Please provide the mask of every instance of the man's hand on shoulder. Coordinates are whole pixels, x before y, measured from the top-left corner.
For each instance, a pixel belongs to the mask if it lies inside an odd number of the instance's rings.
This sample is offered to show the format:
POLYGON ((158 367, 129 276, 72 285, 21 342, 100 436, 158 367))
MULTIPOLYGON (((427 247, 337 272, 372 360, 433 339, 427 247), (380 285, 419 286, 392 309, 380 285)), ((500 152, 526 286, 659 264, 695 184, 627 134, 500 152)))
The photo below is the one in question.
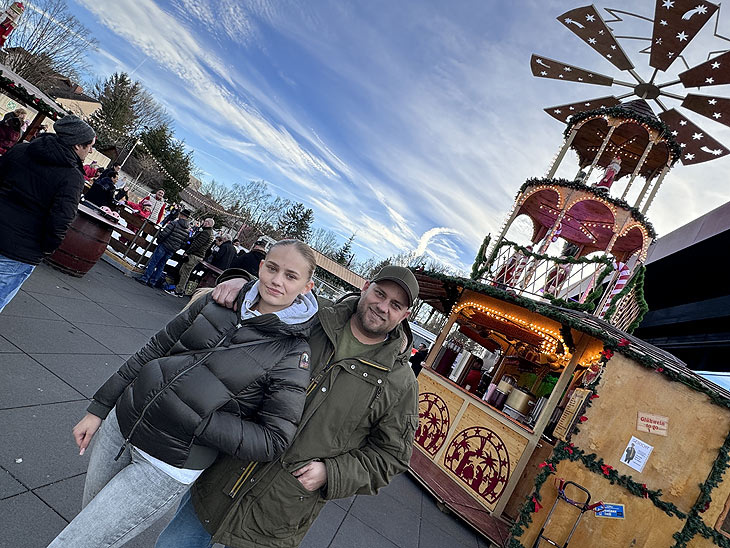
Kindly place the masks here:
POLYGON ((212 297, 215 302, 222 306, 236 310, 236 300, 241 289, 247 281, 242 278, 236 278, 221 283, 216 286, 212 294, 212 297))
POLYGON ((325 464, 320 461, 313 461, 303 467, 293 472, 293 474, 307 490, 314 491, 325 485, 327 481, 327 473, 325 464))

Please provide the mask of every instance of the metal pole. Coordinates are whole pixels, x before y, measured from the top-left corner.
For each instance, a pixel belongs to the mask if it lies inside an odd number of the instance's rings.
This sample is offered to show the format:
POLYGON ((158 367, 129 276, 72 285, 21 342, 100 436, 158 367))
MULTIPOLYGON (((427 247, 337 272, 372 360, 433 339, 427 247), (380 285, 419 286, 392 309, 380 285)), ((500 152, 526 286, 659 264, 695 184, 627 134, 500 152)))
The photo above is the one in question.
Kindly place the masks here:
POLYGON ((136 140, 129 152, 121 163, 121 165, 120 170, 128 159, 129 158, 136 147, 136 146, 140 144, 140 140, 136 140))
POLYGON ((127 249, 124 254, 122 258, 125 259, 127 258, 128 254, 133 247, 135 241, 146 225, 148 221, 149 220, 145 219, 144 220, 142 224, 133 237, 131 241, 128 245, 127 249))
POLYGON ((621 197, 621 199, 625 199, 632 184, 639 172, 645 161, 648 154, 653 147, 655 141, 651 141, 645 150, 632 174, 630 179, 624 192, 621 197))
POLYGON ((577 133, 577 128, 573 128, 571 132, 568 137, 564 142, 558 154, 545 177, 549 179, 553 178, 559 166, 573 141, 577 133))
POLYGON ((584 181, 586 184, 593 170, 598 162, 600 158, 603 154, 609 142, 611 137, 617 126, 616 125, 612 125, 605 138, 591 165, 589 170, 584 179, 584 181))
POLYGON ((659 187, 662 183, 665 176, 668 171, 669 167, 665 166, 660 175, 649 196, 641 212, 643 214, 645 214, 653 200, 657 192, 659 187))

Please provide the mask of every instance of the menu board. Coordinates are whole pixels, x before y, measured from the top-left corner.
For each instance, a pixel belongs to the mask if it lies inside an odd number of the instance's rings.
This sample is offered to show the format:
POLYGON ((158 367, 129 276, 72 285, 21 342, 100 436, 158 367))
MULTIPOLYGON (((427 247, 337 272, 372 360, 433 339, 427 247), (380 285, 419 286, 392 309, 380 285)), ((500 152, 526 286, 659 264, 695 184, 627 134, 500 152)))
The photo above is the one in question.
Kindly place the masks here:
POLYGON ((554 430, 554 436, 563 441, 567 442, 569 434, 578 417, 584 403, 591 393, 588 389, 576 388, 570 398, 554 430))

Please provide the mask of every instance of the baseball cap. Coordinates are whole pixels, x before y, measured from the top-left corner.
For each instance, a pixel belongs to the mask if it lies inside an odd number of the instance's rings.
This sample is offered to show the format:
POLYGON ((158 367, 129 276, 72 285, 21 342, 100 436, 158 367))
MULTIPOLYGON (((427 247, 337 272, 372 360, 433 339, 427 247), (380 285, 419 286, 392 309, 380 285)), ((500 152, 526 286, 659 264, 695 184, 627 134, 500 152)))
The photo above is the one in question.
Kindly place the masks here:
POLYGON ((407 268, 399 266, 389 265, 382 268, 378 273, 371 281, 376 283, 382 281, 391 281, 397 284, 404 289, 409 300, 408 306, 410 307, 419 294, 419 285, 412 271, 407 268))

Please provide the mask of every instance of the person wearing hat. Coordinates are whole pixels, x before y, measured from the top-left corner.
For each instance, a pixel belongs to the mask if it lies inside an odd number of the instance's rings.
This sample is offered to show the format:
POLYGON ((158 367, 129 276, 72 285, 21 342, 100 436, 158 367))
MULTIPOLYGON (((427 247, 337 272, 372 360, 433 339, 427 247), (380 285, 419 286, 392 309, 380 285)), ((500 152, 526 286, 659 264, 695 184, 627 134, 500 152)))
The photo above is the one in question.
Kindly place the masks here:
MULTIPOLYGON (((418 423, 418 385, 408 362, 412 341, 407 319, 420 290, 417 281, 410 269, 387 265, 371 280, 366 282, 361 293, 347 296, 333 305, 320 308, 309 338, 311 354, 305 366, 311 370, 311 382, 300 425, 292 444, 281 457, 271 462, 249 462, 226 456, 220 458, 199 477, 189 493, 185 495, 173 519, 157 540, 156 548, 193 547, 208 548, 214 541, 233 548, 298 546, 327 501, 362 494, 373 495, 409 466, 414 436, 418 423)), ((212 294, 215 301, 232 309, 244 281, 242 271, 228 270, 212 294)))
POLYGON ((84 185, 83 162, 95 143, 95 132, 87 123, 75 116, 65 116, 54 123, 55 133, 42 134, 30 142, 17 144, 0 158, 0 311, 7 305, 42 258, 50 254, 58 248, 75 216, 84 185))
POLYGON ((164 268, 167 262, 187 241, 189 234, 189 217, 191 213, 189 209, 183 209, 176 220, 170 223, 161 230, 156 237, 157 243, 157 247, 148 261, 146 269, 144 273, 137 281, 153 287, 157 286, 164 276, 164 268))
POLYGON ((230 265, 230 268, 235 268, 242 269, 255 276, 257 276, 260 263, 265 258, 267 241, 259 238, 255 243, 251 250, 248 252, 240 253, 235 257, 233 259, 230 265))

